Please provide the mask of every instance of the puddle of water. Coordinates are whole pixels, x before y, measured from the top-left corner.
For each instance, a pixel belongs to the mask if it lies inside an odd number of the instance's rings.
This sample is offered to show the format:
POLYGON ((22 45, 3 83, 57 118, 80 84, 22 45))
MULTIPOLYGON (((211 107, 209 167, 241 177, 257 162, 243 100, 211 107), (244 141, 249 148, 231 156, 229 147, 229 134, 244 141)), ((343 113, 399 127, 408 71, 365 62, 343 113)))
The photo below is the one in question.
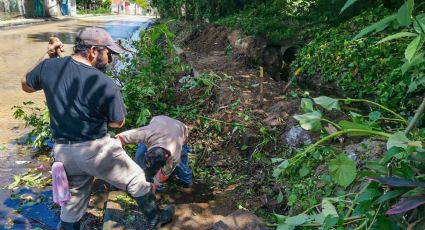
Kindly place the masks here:
POLYGON ((25 188, 23 188, 4 201, 3 204, 10 209, 15 210, 4 215, 0 215, 0 226, 4 226, 5 229, 33 229, 37 227, 44 229, 55 229, 59 221, 59 208, 52 208, 54 205, 52 199, 52 191, 44 191, 42 192, 25 188))

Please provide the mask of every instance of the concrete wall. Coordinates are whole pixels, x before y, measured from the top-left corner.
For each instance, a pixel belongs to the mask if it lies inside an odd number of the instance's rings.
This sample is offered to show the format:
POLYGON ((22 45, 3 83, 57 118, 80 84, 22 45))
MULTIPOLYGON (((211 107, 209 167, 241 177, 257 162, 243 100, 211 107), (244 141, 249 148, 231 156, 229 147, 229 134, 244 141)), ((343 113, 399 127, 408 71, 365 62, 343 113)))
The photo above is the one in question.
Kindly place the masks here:
POLYGON ((17 17, 24 16, 26 12, 25 6, 24 4, 24 0, 0 0, 0 17, 1 19, 17 17))
POLYGON ((52 17, 58 16, 62 16, 61 9, 60 10, 60 5, 61 1, 53 0, 44 0, 45 6, 47 10, 46 11, 47 15, 45 16, 54 16, 52 17))
POLYGON ((77 12, 76 11, 76 0, 0 0, 0 19, 8 19, 18 17, 24 17, 28 18, 39 17, 48 17, 50 16, 55 17, 63 15, 61 7, 64 3, 68 5, 68 15, 75 16, 77 12), (35 12, 35 1, 37 1, 41 4, 38 6, 43 7, 38 9, 38 12, 35 12))

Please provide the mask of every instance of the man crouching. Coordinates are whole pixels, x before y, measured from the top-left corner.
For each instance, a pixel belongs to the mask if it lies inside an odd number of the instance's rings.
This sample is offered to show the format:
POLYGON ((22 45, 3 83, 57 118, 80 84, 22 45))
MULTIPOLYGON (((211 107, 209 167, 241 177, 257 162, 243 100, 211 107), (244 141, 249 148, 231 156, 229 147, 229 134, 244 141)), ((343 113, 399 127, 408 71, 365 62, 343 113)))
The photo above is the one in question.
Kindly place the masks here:
POLYGON ((192 187, 192 172, 189 166, 188 154, 189 148, 185 145, 188 135, 188 130, 186 125, 175 119, 162 115, 153 117, 149 125, 139 128, 134 129, 117 134, 116 138, 121 141, 122 145, 129 144, 140 144, 136 156, 136 162, 145 170, 146 180, 154 184, 155 190, 172 175, 175 170, 178 177, 182 182, 184 187, 192 187))

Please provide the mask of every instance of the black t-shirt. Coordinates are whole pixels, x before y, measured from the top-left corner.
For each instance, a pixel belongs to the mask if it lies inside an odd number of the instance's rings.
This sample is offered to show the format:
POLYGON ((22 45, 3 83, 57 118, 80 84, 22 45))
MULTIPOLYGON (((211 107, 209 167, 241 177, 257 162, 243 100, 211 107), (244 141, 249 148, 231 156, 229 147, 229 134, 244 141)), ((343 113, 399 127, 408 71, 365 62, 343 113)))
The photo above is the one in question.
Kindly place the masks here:
POLYGON ((44 90, 45 95, 50 114, 50 120, 53 136, 56 140, 83 141, 96 139, 105 136, 107 132, 107 122, 123 121, 127 114, 119 88, 114 81, 95 68, 76 61, 70 57, 64 58, 58 58, 48 59, 42 62, 37 66, 26 76, 27 84, 32 88, 36 90, 44 90))

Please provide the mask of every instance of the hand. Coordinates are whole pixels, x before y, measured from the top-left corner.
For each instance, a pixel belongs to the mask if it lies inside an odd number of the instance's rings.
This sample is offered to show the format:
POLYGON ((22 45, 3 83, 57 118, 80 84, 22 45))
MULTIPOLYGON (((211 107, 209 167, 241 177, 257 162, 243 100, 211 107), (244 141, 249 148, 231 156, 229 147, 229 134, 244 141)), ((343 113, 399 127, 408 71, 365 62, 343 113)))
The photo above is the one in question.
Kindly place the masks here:
POLYGON ((156 174, 153 179, 154 183, 159 185, 164 182, 170 177, 165 175, 164 175, 161 169, 160 168, 156 174))
POLYGON ((156 192, 158 188, 162 186, 162 182, 161 184, 158 180, 155 179, 155 176, 153 179, 153 183, 152 184, 154 192, 156 192))
POLYGON ((49 40, 48 48, 47 49, 47 53, 51 59, 52 58, 61 57, 63 52, 64 52, 64 46, 62 42, 56 37, 50 37, 49 40))

